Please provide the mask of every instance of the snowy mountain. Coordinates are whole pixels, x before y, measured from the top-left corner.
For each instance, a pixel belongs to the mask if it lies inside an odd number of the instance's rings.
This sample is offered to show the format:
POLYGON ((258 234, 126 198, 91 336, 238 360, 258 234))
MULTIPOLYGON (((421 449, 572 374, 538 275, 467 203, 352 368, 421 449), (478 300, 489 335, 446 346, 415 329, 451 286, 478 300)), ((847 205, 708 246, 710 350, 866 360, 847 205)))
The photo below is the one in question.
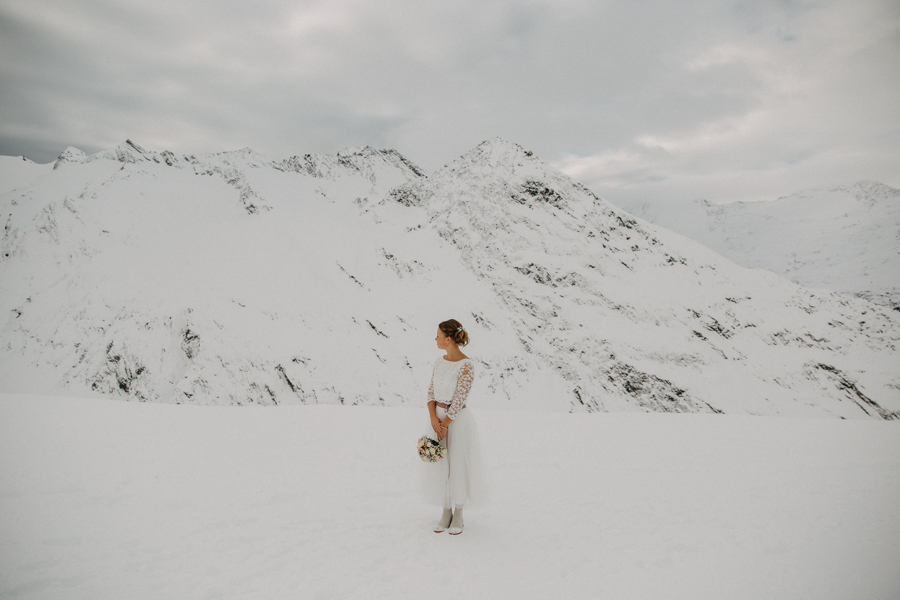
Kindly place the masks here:
POLYGON ((131 142, 91 156, 69 148, 50 166, 7 157, 0 164, 0 200, 5 222, 0 269, 0 302, 7 315, 0 352, 0 380, 5 391, 100 393, 141 400, 205 404, 327 403, 393 405, 422 402, 436 351, 432 341, 438 321, 453 317, 466 324, 474 341, 466 352, 478 361, 478 403, 488 407, 566 411, 660 411, 896 418, 900 409, 900 375, 896 369, 899 314, 861 299, 806 290, 767 272, 742 268, 688 239, 630 217, 515 144, 495 138, 428 176, 397 152, 364 148, 271 161, 248 149, 200 156, 150 152, 131 142))
POLYGON ((743 202, 715 205, 703 200, 649 204, 622 205, 633 214, 696 240, 743 266, 769 269, 803 286, 846 292, 900 310, 900 190, 878 183, 862 182, 851 186, 806 191, 769 202, 743 202))

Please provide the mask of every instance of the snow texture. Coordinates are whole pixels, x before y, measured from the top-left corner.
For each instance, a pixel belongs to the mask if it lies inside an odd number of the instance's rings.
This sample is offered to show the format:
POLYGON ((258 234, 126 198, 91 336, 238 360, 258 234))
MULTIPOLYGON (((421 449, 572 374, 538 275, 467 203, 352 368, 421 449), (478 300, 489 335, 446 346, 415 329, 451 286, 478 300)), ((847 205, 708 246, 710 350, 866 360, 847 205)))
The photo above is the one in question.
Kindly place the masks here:
POLYGON ((466 351, 477 363, 477 405, 513 410, 698 412, 764 415, 896 419, 900 410, 900 371, 897 367, 900 313, 859 298, 803 288, 766 271, 742 268, 694 242, 635 218, 601 199, 516 144, 494 138, 428 176, 396 151, 364 148, 271 161, 249 149, 201 156, 148 151, 131 141, 91 156, 70 147, 53 164, 39 165, 7 156, 0 163, 0 208, 4 222, 0 266, 0 309, 5 314, 0 351, 0 390, 65 395, 100 394, 141 401, 228 405, 330 404, 396 406, 423 402, 434 357, 433 338, 437 323, 451 317, 464 322, 474 342, 466 351))
POLYGON ((900 190, 875 182, 861 182, 854 185, 806 191, 769 202, 739 202, 715 205, 703 200, 623 206, 641 218, 678 232, 703 244, 743 266, 768 269, 806 287, 834 290, 859 296, 900 311, 900 190))
POLYGON ((900 586, 897 557, 900 552, 900 438, 893 423, 828 419, 756 418, 738 415, 572 414, 480 410, 479 414, 495 501, 490 510, 467 510, 463 535, 432 534, 440 509, 417 504, 413 476, 419 463, 414 444, 428 418, 425 409, 401 407, 282 406, 269 408, 201 407, 0 394, 0 598, 64 600, 236 598, 447 599, 600 598, 646 600, 843 599, 896 600, 900 586))

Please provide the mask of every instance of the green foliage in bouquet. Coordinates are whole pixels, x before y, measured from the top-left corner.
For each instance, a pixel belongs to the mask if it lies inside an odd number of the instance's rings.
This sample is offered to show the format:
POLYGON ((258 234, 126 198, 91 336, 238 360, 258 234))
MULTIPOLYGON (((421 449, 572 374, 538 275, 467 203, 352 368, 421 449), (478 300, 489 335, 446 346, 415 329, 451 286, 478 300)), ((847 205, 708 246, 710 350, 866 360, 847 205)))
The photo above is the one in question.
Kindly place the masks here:
POLYGON ((422 461, 432 463, 437 461, 445 457, 447 451, 446 447, 442 445, 436 440, 430 437, 426 434, 418 439, 417 446, 419 456, 422 461))

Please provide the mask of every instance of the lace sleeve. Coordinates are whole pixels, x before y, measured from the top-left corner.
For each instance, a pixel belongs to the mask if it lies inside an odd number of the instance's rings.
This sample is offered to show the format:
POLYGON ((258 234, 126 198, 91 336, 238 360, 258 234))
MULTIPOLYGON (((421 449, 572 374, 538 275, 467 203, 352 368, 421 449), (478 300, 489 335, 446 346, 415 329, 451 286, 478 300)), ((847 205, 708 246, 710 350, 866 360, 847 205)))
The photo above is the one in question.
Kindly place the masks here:
POLYGON ((453 398, 447 411, 447 415, 451 420, 455 419, 459 411, 465 406, 467 397, 471 389, 474 379, 474 365, 469 361, 461 366, 453 398))
POLYGON ((436 402, 434 395, 434 371, 432 375, 427 395, 427 403, 436 402))

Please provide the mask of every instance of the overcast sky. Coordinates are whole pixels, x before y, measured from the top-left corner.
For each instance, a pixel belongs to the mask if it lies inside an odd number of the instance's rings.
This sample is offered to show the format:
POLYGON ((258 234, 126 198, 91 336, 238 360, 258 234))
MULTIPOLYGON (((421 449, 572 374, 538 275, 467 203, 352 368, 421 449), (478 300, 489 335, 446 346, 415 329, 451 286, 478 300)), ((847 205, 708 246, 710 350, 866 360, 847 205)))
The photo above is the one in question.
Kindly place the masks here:
POLYGON ((250 147, 271 158, 364 145, 396 149, 430 172, 494 135, 518 142, 612 201, 706 198, 715 202, 773 198, 807 188, 873 179, 900 188, 900 4, 897 0, 755 1, 697 0, 524 1, 330 0, 320 1, 242 0, 0 0, 0 153, 49 162, 69 144, 91 153, 131 139, 149 149, 193 153, 250 147))

